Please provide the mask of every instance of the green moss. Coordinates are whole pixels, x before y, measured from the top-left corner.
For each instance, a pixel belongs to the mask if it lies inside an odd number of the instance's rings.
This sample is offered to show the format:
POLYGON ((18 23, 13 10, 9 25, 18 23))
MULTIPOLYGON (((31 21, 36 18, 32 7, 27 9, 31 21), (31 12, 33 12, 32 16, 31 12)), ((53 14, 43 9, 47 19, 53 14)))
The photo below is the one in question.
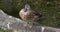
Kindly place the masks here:
POLYGON ((0 32, 12 32, 12 30, 5 30, 0 28, 0 32))

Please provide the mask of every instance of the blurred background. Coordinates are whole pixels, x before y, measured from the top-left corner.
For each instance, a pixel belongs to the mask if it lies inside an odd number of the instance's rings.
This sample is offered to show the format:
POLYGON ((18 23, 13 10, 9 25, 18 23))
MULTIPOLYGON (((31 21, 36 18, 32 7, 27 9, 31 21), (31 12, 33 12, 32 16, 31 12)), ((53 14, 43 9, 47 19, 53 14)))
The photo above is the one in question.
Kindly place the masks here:
POLYGON ((60 0, 5 0, 0 0, 0 9, 1 9, 7 14, 15 17, 20 18, 19 16, 19 12, 23 7, 24 9, 24 7, 26 3, 26 1, 27 1, 27 2, 31 7, 31 9, 39 12, 42 14, 42 18, 37 22, 41 25, 54 27, 59 28, 60 28, 60 0))

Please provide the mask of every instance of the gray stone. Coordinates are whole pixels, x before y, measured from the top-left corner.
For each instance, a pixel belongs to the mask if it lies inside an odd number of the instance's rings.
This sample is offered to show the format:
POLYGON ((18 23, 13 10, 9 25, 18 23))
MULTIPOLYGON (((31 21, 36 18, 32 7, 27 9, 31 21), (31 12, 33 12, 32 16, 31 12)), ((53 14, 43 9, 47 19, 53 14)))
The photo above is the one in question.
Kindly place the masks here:
MULTIPOLYGON (((0 27, 3 28, 12 29, 18 32, 60 32, 60 29, 56 28, 48 27, 36 25, 32 25, 34 26, 31 28, 30 28, 27 26, 22 26, 28 22, 26 22, 20 19, 14 17, 6 14, 1 10, 0 11, 0 27)), ((36 24, 36 23, 35 22, 35 24, 36 24)))

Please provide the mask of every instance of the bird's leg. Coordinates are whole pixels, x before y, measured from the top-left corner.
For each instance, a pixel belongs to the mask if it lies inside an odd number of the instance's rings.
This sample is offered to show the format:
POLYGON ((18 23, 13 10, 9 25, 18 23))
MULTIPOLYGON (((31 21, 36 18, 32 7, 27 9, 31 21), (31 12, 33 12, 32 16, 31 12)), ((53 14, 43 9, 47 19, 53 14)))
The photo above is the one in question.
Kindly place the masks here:
POLYGON ((32 22, 28 22, 28 27, 31 28, 33 27, 33 23, 32 22))
POLYGON ((28 22, 26 22, 22 25, 26 27, 28 26, 28 22))

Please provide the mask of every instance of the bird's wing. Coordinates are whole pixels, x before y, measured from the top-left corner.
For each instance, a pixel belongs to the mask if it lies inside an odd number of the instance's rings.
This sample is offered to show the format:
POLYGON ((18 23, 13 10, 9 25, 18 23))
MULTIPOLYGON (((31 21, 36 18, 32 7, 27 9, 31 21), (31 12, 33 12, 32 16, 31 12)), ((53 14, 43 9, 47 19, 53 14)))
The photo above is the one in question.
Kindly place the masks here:
POLYGON ((40 19, 42 15, 39 13, 35 11, 31 11, 31 13, 34 17, 34 19, 32 20, 36 21, 40 19))
POLYGON ((40 13, 36 11, 31 12, 36 16, 41 17, 42 17, 41 13, 40 13))

